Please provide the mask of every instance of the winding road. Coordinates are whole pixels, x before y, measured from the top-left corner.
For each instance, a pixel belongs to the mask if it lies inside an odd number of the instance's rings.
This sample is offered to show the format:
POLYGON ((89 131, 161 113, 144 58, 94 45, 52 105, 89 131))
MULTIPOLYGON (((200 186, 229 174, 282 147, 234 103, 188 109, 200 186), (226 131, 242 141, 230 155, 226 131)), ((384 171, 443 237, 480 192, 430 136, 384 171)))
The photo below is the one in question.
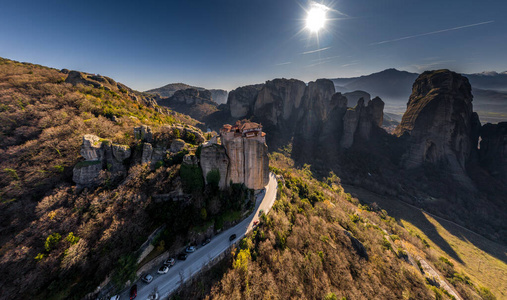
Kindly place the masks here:
MULTIPOLYGON (((185 261, 176 261, 175 265, 170 268, 167 274, 157 275, 158 266, 149 273, 155 278, 148 285, 140 280, 134 283, 137 285, 137 295, 136 299, 146 300, 156 288, 159 294, 159 299, 165 299, 184 282, 192 277, 211 261, 219 256, 230 247, 233 243, 237 243, 241 239, 249 232, 253 229, 253 222, 259 220, 259 211, 269 212, 276 199, 277 185, 276 176, 272 173, 269 174, 269 182, 263 191, 256 196, 256 205, 253 213, 234 227, 228 229, 213 238, 209 244, 197 248, 195 252, 190 254, 185 261), (236 238, 230 242, 229 238, 232 234, 236 234, 236 238)), ((129 288, 121 294, 120 299, 129 299, 129 288)))

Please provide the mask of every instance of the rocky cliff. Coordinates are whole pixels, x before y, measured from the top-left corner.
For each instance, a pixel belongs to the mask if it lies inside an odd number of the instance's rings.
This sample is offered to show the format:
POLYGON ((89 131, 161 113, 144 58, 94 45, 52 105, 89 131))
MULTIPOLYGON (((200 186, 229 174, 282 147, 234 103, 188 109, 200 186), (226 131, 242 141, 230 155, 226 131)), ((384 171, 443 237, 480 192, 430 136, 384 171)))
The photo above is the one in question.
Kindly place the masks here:
POLYGON ((276 126, 283 125, 291 127, 295 127, 293 122, 287 122, 297 115, 302 102, 306 87, 305 83, 299 80, 293 79, 275 79, 271 81, 267 81, 258 93, 255 101, 253 113, 257 118, 262 118, 263 124, 265 126, 276 126))
POLYGON ((503 122, 496 124, 485 124, 481 129, 481 138, 479 154, 481 164, 485 169, 489 171, 491 175, 502 180, 507 184, 507 122, 503 122))
POLYGON ((240 87, 230 92, 228 97, 227 104, 229 106, 231 117, 238 119, 248 117, 252 115, 254 108, 256 98, 259 92, 263 86, 261 83, 257 85, 252 85, 240 87))
POLYGON ((228 184, 228 175, 229 157, 227 156, 225 148, 221 145, 209 143, 209 144, 203 146, 201 152, 200 159, 200 163, 202 171, 206 184, 208 184, 207 179, 207 174, 211 171, 218 170, 220 174, 219 188, 222 189, 226 188, 228 184))
POLYGON ((247 188, 256 190, 264 188, 267 184, 269 180, 269 167, 268 150, 265 140, 265 135, 262 131, 262 126, 256 123, 245 121, 239 121, 233 126, 226 124, 220 131, 220 136, 221 144, 216 143, 218 139, 214 138, 202 145, 201 156, 201 167, 205 178, 211 170, 218 170, 220 174, 220 188, 225 188, 231 183, 245 184, 247 188))
POLYGON ((73 85, 81 84, 85 86, 91 86, 95 88, 100 88, 106 91, 109 91, 117 93, 124 93, 128 95, 132 100, 150 107, 157 107, 157 101, 160 97, 157 95, 150 95, 137 92, 131 89, 127 86, 116 81, 108 77, 95 74, 91 74, 83 72, 75 71, 71 71, 64 69, 60 72, 68 75, 64 81, 73 85))
POLYGON ((451 171, 457 179, 464 180, 466 176, 465 171, 466 164, 471 154, 477 147, 477 137, 474 133, 477 129, 473 126, 477 126, 474 120, 478 118, 472 111, 472 100, 471 87, 467 78, 448 70, 441 70, 437 71, 427 71, 420 75, 414 83, 412 92, 407 105, 407 109, 400 124, 395 131, 398 136, 405 135, 408 142, 408 148, 402 159, 403 167, 412 168, 418 167, 425 163, 437 164, 451 171))
POLYGON ((73 181, 77 184, 77 188, 80 189, 87 187, 93 187, 101 183, 102 179, 100 176, 100 172, 104 169, 109 170, 113 178, 120 176, 125 175, 126 169, 124 163, 125 160, 131 156, 131 149, 126 145, 122 145, 111 143, 111 141, 101 139, 94 135, 88 134, 83 136, 83 142, 81 147, 80 154, 84 157, 85 161, 80 162, 73 168, 73 181))

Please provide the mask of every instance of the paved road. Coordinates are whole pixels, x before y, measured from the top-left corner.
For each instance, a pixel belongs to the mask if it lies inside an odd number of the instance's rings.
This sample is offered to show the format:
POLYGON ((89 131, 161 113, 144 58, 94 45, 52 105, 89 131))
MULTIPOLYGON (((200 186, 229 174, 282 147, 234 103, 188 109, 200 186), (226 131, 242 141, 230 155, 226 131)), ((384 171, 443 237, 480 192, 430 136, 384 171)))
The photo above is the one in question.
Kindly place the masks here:
MULTIPOLYGON (((158 275, 155 268, 150 274, 155 277, 149 285, 139 280, 136 282, 138 289, 138 295, 135 299, 148 299, 148 296, 153 292, 156 287, 161 299, 165 299, 171 292, 178 288, 183 281, 185 281, 200 270, 203 266, 226 250, 234 243, 238 241, 252 230, 253 222, 259 219, 259 213, 261 209, 266 213, 270 210, 276 200, 277 184, 276 177, 271 172, 269 182, 264 191, 257 195, 255 209, 253 213, 240 223, 214 237, 209 244, 198 248, 194 253, 189 254, 187 260, 181 261, 177 260, 174 266, 170 268, 168 274, 158 275), (236 239, 232 241, 228 241, 231 234, 236 234, 236 239)), ((121 299, 129 299, 129 289, 121 294, 121 299)))

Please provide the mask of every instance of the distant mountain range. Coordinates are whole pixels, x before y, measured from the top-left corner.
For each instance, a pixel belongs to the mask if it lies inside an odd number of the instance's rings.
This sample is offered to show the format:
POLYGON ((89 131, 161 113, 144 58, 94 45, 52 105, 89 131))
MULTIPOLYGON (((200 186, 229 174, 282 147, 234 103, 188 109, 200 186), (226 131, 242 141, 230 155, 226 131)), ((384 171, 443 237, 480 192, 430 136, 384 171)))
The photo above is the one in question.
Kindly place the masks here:
MULTIPOLYGON (((401 71, 391 68, 383 71, 358 77, 346 78, 339 78, 331 79, 334 83, 337 91, 345 92, 349 92, 357 90, 362 90, 370 93, 372 97, 379 96, 385 101, 400 101, 407 102, 411 92, 413 83, 419 74, 405 71, 401 71)), ((492 72, 486 72, 471 74, 461 74, 468 78, 473 88, 474 89, 493 90, 501 92, 507 92, 507 71, 502 73, 492 72)))
POLYGON ((212 100, 218 104, 223 104, 227 102, 228 91, 220 89, 206 89, 201 87, 197 87, 182 83, 171 83, 159 88, 152 89, 145 91, 147 93, 160 95, 158 96, 167 98, 172 97, 174 93, 179 90, 191 89, 195 89, 199 91, 207 90, 211 92, 212 100))
MULTIPOLYGON (((346 78, 338 78, 330 79, 334 82, 336 91, 346 93, 356 91, 367 91, 372 97, 379 96, 386 104, 386 112, 395 107, 401 107, 405 106, 412 91, 412 85, 419 74, 405 71, 401 71, 391 68, 383 71, 358 77, 346 78)), ((469 74, 461 74, 468 78, 472 86, 472 92, 474 96, 474 108, 478 111, 482 121, 491 122, 497 122, 506 118, 507 114, 507 71, 499 73, 494 71, 469 74)), ((396 113, 400 113, 399 109, 394 109, 390 112, 396 113)))

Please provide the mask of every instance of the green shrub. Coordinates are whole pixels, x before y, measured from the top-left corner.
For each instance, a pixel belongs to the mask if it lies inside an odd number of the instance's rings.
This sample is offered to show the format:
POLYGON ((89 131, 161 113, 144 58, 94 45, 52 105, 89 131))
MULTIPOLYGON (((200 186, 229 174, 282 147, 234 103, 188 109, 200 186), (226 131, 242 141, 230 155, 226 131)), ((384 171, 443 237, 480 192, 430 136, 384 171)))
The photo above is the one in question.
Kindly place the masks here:
POLYGON ((208 184, 216 188, 220 187, 219 186, 220 178, 220 173, 218 169, 214 169, 214 170, 209 171, 206 176, 206 181, 207 179, 208 184))
POLYGON ((117 265, 112 277, 113 282, 118 286, 122 286, 126 282, 130 280, 131 281, 135 280, 136 276, 137 264, 137 258, 132 254, 127 254, 122 256, 118 260, 117 265))
POLYGON ((44 245, 46 252, 49 252, 58 244, 61 239, 61 235, 59 233, 56 233, 49 235, 46 240, 44 245))
POLYGON ((454 267, 453 263, 451 262, 446 258, 442 256, 438 258, 440 259, 439 260, 444 263, 450 266, 450 267, 454 267))
POLYGON ((67 235, 66 240, 72 245, 73 245, 77 243, 80 239, 80 238, 74 235, 73 232, 71 232, 67 235))
POLYGON ((42 260, 42 259, 46 257, 46 255, 42 253, 38 253, 36 257, 35 258, 35 259, 37 262, 42 260))
POLYGON ((6 168, 5 167, 4 172, 7 172, 13 179, 17 181, 18 179, 19 181, 19 177, 16 171, 17 170, 15 170, 11 168, 6 168))
POLYGON ((64 170, 64 166, 60 165, 55 165, 57 166, 54 166, 55 171, 59 173, 63 173, 64 170))
POLYGON ((204 186, 204 182, 202 172, 200 167, 195 165, 190 165, 182 164, 180 170, 180 175, 186 192, 189 193, 193 191, 201 191, 204 186))
POLYGON ((484 287, 480 287, 478 290, 478 292, 482 299, 487 300, 496 300, 496 297, 492 294, 490 290, 484 287))

